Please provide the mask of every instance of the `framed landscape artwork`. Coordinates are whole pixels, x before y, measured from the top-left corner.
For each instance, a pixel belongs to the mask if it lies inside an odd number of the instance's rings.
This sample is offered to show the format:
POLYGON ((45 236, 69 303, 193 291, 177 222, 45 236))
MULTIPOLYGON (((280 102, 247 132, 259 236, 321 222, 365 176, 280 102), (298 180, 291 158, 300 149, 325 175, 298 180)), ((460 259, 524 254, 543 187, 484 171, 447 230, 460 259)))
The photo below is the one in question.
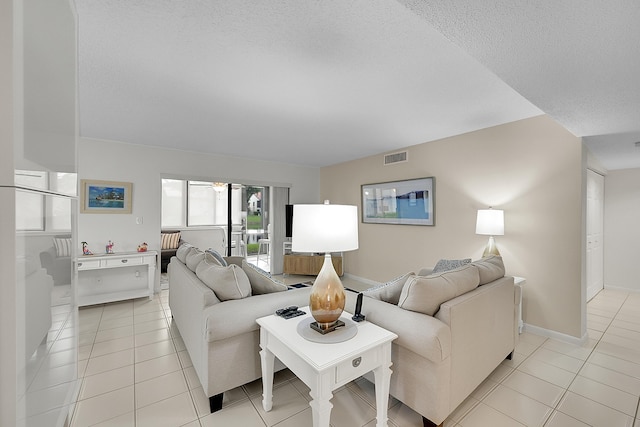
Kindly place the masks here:
POLYGON ((132 211, 132 184, 128 182, 81 180, 81 187, 80 191, 81 197, 81 213, 96 213, 103 214, 107 213, 122 214, 130 214, 132 211))
POLYGON ((434 226, 434 177, 415 179, 362 185, 362 223, 418 225, 434 226))

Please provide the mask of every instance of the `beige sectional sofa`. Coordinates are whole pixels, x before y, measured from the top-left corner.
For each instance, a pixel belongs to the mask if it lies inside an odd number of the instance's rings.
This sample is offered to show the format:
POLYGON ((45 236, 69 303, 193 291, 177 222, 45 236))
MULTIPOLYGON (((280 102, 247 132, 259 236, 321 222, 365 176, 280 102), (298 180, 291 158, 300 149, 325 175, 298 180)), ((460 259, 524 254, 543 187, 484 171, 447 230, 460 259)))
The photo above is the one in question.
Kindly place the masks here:
MULTIPOLYGON (((274 281, 249 264, 241 257, 225 257, 228 267, 214 266, 214 257, 186 244, 181 246, 168 265, 169 287, 169 304, 174 322, 180 333, 204 391, 209 398, 212 412, 221 409, 224 392, 262 377, 259 353, 259 327, 255 319, 274 313, 277 309, 293 305, 300 306, 308 305, 310 288, 288 290, 286 286, 274 281)), ((283 365, 279 363, 276 369, 283 369, 283 365)))
MULTIPOLYGON (((502 361, 513 352, 517 339, 518 298, 512 277, 505 276, 501 258, 494 257, 462 265, 452 270, 432 274, 432 270, 422 270, 417 274, 409 273, 386 284, 366 291, 362 311, 367 320, 398 334, 392 348, 391 395, 422 415, 425 426, 441 424, 502 361)), ((239 258, 227 258, 235 272, 242 270, 251 281, 251 295, 242 297, 245 287, 240 286, 237 299, 220 300, 214 290, 201 279, 212 281, 195 263, 194 259, 181 261, 180 250, 169 265, 169 302, 173 316, 205 392, 209 396, 212 412, 221 407, 223 392, 261 377, 258 318, 272 313, 279 308, 292 305, 303 306, 308 305, 309 288, 267 293, 271 289, 255 271, 239 258)), ((347 292, 347 311, 354 312, 357 293, 347 292)))

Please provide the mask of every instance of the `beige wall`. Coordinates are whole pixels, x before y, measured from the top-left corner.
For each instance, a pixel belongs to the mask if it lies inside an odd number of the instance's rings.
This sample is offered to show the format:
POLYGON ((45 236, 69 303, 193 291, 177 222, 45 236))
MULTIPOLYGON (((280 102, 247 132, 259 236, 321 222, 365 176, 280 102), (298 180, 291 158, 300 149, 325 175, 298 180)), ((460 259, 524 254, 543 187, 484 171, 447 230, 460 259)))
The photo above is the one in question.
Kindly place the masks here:
POLYGON ((584 167, 582 142, 545 115, 433 142, 409 147, 409 162, 386 166, 382 166, 382 155, 374 156, 321 169, 321 197, 334 203, 357 204, 361 209, 360 188, 362 184, 431 176, 435 177, 435 227, 368 224, 360 224, 360 249, 346 254, 346 273, 377 281, 385 281, 405 272, 433 265, 441 258, 479 258, 488 238, 475 234, 476 210, 491 206, 505 210, 505 235, 495 238, 503 256, 508 274, 527 278, 523 311, 526 323, 575 337, 583 336, 582 313, 583 204, 582 200, 584 167))
POLYGON ((640 252, 640 226, 638 220, 638 214, 640 210, 640 169, 626 169, 609 171, 605 179, 605 185, 604 260, 604 281, 605 287, 614 288, 622 288, 640 292, 640 283, 638 279, 640 275, 640 263, 638 259, 640 252))

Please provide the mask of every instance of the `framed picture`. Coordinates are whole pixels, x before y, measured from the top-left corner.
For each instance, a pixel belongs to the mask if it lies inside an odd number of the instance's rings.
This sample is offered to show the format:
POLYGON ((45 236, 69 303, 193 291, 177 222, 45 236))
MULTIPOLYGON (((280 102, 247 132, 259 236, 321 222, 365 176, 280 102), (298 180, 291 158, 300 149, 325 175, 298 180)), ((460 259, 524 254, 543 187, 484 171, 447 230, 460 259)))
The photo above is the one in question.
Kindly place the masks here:
POLYGON ((132 211, 132 183, 124 182, 87 180, 81 180, 81 187, 80 191, 81 197, 81 213, 118 214, 130 214, 132 211))
POLYGON ((434 216, 434 177, 362 185, 362 223, 417 225, 424 225, 431 226, 435 225, 434 216))

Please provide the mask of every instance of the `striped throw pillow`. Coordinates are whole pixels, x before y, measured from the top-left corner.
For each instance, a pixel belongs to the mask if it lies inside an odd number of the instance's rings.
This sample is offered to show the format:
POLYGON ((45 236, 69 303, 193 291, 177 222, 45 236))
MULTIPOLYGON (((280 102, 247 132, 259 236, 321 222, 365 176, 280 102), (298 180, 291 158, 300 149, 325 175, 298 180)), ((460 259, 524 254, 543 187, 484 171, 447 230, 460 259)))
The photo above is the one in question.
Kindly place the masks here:
POLYGON ((71 252, 72 238, 53 238, 54 246, 58 257, 71 257, 71 252))
POLYGON ((176 232, 174 233, 161 233, 161 249, 174 249, 178 248, 180 237, 180 232, 176 232))

